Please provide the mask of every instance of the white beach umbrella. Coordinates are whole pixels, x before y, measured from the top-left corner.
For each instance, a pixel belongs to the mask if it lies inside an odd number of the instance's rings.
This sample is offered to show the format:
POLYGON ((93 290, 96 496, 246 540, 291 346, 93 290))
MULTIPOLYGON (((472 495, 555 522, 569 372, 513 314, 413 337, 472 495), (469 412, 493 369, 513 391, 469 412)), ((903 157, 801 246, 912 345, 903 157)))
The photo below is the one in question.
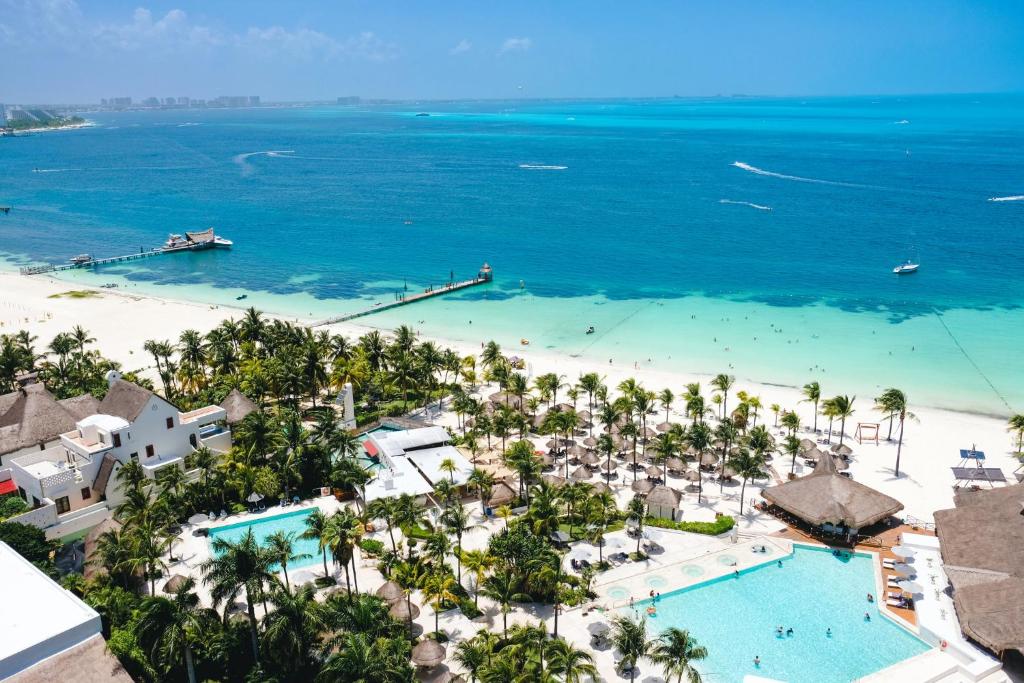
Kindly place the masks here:
POLYGON ((602 621, 596 621, 589 624, 587 627, 588 632, 595 636, 601 636, 608 633, 611 629, 610 625, 606 622, 602 621))
POLYGON ((187 520, 189 525, 196 525, 209 520, 208 515, 199 513, 193 515, 187 520))
POLYGON ((620 550, 627 547, 632 547, 633 544, 626 539, 619 536, 611 536, 604 539, 603 544, 604 548, 610 550, 620 550))
POLYGON ((902 590, 915 594, 922 593, 923 591, 923 587, 921 584, 911 581, 904 582, 898 582, 902 590))
POLYGON ((915 567, 905 563, 899 562, 894 564, 895 570, 903 573, 908 576, 916 574, 915 567))
POLYGON ((643 537, 648 540, 656 542, 660 541, 664 538, 664 534, 661 530, 654 528, 646 528, 643 533, 643 537))
POLYGON ((913 550, 905 546, 898 545, 891 548, 891 552, 895 555, 902 558, 907 558, 912 557, 916 554, 913 550))
POLYGON ((588 561, 594 557, 595 550, 593 547, 580 545, 573 548, 566 556, 569 561, 574 560, 579 561, 584 560, 588 561))

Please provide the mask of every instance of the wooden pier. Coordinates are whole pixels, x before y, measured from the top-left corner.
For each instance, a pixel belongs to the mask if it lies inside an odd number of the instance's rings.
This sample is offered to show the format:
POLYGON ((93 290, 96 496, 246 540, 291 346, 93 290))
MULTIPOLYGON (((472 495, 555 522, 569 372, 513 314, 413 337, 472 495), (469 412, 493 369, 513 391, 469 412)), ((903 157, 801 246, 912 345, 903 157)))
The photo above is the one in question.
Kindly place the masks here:
POLYGON ((140 253, 91 260, 83 263, 51 264, 21 267, 19 272, 23 275, 31 275, 77 269, 87 269, 96 266, 125 262, 182 251, 186 249, 176 249, 172 250, 160 248, 155 248, 149 251, 140 251, 140 253))
POLYGON ((148 251, 141 247, 138 253, 63 264, 47 264, 21 267, 19 272, 23 275, 31 275, 77 269, 86 269, 98 266, 120 263, 169 254, 218 248, 228 248, 232 246, 232 242, 214 234, 212 227, 200 232, 185 232, 186 239, 182 240, 179 236, 173 234, 167 245, 153 248, 148 251))
POLYGON ((493 278, 492 268, 486 262, 474 279, 457 282, 452 281, 439 286, 432 286, 419 293, 408 295, 400 293, 395 301, 388 303, 379 303, 367 309, 329 318, 313 323, 310 327, 319 327, 348 321, 398 307, 414 303, 438 296, 466 289, 491 282, 493 278))

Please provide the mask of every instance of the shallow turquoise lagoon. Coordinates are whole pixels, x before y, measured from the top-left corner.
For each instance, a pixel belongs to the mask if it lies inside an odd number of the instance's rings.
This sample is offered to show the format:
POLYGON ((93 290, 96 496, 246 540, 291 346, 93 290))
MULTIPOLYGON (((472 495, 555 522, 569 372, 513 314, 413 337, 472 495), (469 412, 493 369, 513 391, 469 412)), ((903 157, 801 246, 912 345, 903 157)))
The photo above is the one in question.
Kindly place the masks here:
MULTIPOLYGON (((708 648, 709 657, 698 665, 706 680, 738 683, 748 674, 794 683, 818 683, 852 681, 928 650, 930 646, 880 614, 876 603, 867 603, 866 594, 876 592, 872 559, 869 555, 834 557, 830 551, 796 545, 792 556, 783 559, 781 569, 775 562, 742 572, 736 579, 732 575, 670 593, 663 593, 656 605, 656 615, 647 619, 650 637, 671 626, 688 629, 698 642, 708 648), (795 629, 792 636, 779 638, 775 632, 778 626, 795 629), (754 656, 760 657, 760 668, 753 666, 754 656)), ((635 609, 643 615, 652 600, 639 601, 635 609)), ((641 665, 642 679, 656 670, 648 663, 641 665)))
POLYGON ((265 545, 267 537, 277 532, 295 533, 294 548, 297 555, 307 554, 311 557, 296 559, 289 563, 289 569, 307 566, 322 562, 322 556, 316 540, 301 538, 301 534, 305 531, 307 518, 314 509, 303 509, 228 525, 211 530, 209 536, 211 547, 213 540, 219 538, 231 542, 237 542, 251 530, 258 544, 265 545))

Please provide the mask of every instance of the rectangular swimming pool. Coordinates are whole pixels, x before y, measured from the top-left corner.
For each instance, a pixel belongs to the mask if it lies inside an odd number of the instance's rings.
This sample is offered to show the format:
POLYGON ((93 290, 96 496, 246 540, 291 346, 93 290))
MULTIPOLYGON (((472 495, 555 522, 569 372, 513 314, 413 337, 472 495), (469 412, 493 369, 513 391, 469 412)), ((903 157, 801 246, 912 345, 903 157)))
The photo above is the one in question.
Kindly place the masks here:
MULTIPOLYGON (((663 593, 656 603, 649 598, 636 602, 635 611, 645 615, 651 605, 656 611, 646 619, 650 638, 671 626, 687 629, 708 651, 708 658, 696 665, 706 680, 740 683, 747 674, 794 683, 848 682, 927 651, 931 647, 907 630, 879 613, 878 602, 868 603, 867 593, 876 594, 874 560, 869 554, 833 554, 831 550, 795 544, 793 555, 781 557, 781 566, 776 562, 747 570, 673 592, 663 593), (794 630, 791 636, 777 636, 777 627, 794 630)), ((673 585, 672 573, 694 575, 686 570, 694 565, 682 565, 655 572, 646 582, 658 590, 673 585)), ((650 663, 641 663, 642 679, 654 671, 650 663)))
POLYGON ((300 538, 306 528, 305 521, 315 508, 308 508, 284 513, 223 526, 211 529, 209 535, 212 553, 212 541, 217 538, 236 543, 251 529, 258 544, 263 547, 267 537, 279 531, 295 534, 294 547, 296 554, 308 554, 312 557, 295 560, 289 563, 289 569, 308 566, 322 562, 322 555, 316 540, 300 538))

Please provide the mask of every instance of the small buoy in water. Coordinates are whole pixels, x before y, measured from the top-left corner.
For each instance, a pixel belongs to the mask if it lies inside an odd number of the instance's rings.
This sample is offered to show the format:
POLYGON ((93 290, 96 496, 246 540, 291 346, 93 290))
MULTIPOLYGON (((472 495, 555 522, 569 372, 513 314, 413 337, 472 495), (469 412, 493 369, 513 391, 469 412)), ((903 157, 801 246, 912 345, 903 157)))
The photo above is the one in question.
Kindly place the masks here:
POLYGON ((525 338, 521 338, 520 343, 525 346, 530 344, 530 342, 529 340, 525 338))
POLYGON ((525 284, 524 280, 520 280, 520 288, 523 289, 525 288, 525 284))

